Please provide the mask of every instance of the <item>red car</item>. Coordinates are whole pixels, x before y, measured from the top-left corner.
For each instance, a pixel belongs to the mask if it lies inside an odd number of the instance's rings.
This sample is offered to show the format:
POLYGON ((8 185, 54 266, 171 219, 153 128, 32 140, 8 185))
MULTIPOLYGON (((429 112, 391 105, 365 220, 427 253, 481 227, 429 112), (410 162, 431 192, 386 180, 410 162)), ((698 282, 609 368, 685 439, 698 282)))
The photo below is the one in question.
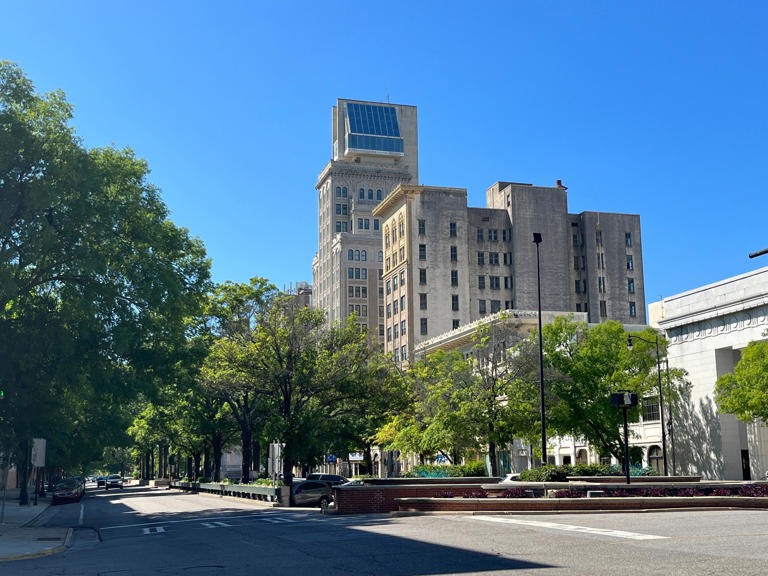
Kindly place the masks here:
POLYGON ((54 504, 62 501, 77 501, 81 499, 84 493, 84 485, 78 478, 69 478, 60 481, 55 486, 52 496, 52 501, 54 504))

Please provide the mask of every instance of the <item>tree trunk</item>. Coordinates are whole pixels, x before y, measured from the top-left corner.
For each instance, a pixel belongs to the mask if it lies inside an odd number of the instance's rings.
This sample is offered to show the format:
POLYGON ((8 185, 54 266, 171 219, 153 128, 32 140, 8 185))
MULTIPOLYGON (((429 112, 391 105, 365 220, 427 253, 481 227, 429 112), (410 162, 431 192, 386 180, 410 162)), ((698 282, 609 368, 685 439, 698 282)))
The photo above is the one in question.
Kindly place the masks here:
POLYGON ((212 470, 211 463, 211 449, 210 444, 206 438, 203 444, 203 476, 207 478, 211 478, 211 471, 212 470))
POLYGON ((201 463, 202 455, 199 450, 192 454, 194 464, 193 465, 193 475, 194 479, 199 481, 200 474, 201 468, 201 463))
POLYGON ((223 441, 221 433, 217 432, 212 434, 211 441, 213 453, 213 478, 215 482, 221 481, 221 473, 222 445, 223 441))
POLYGON ((261 444, 260 439, 253 440, 252 444, 253 448, 253 453, 252 468, 257 478, 260 474, 261 468, 261 444))
POLYGON ((21 473, 21 480, 19 498, 19 505, 28 505, 29 503, 28 493, 27 489, 29 461, 30 456, 28 447, 22 448, 22 465, 19 469, 21 473))
POLYGON ((250 481, 251 458, 252 436, 252 431, 250 425, 241 425, 241 442, 242 462, 240 482, 245 484, 250 481))
POLYGON ((370 443, 365 444, 364 457, 364 469, 363 474, 365 474, 373 476, 374 474, 373 468, 373 464, 372 447, 370 443))
POLYGON ((489 442, 489 457, 491 468, 491 477, 498 478, 498 472, 497 451, 495 442, 489 442))

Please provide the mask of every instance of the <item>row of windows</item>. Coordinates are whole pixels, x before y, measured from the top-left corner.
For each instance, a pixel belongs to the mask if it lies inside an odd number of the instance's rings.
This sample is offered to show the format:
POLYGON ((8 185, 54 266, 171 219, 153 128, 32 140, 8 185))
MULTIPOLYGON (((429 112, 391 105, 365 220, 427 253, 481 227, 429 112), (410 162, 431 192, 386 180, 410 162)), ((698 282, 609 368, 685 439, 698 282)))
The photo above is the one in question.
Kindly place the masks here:
POLYGON ((395 300, 390 304, 386 304, 386 317, 391 318, 393 314, 397 314, 402 311, 405 311, 406 305, 405 296, 402 296, 399 300, 395 300))
MULTIPOLYGON (((498 313, 501 309, 501 300, 490 300, 490 309, 491 313, 498 313)), ((478 300, 478 310, 480 314, 487 314, 486 300, 478 300)))
MULTIPOLYGON (((497 242, 499 239, 498 229, 488 229, 478 228, 476 232, 477 236, 477 242, 483 242, 487 237, 487 240, 493 242, 497 242)), ((512 237, 512 233, 511 229, 502 229, 502 239, 504 242, 511 241, 512 237)))
POLYGON ((393 327, 388 327, 386 330, 386 334, 387 342, 391 342, 393 339, 396 340, 401 336, 404 337, 406 336, 406 321, 402 320, 398 326, 397 322, 393 327))
POLYGON ((367 268, 358 268, 348 267, 348 279, 367 279, 367 268))
POLYGON ((348 298, 361 298, 365 299, 368 295, 367 286, 357 286, 350 285, 348 288, 348 298))
MULTIPOLYGON (((637 311, 636 302, 632 301, 628 301, 629 311, 629 316, 633 318, 637 317, 637 311)), ((599 311, 601 317, 607 317, 607 302, 604 300, 599 300, 599 311)), ((584 312, 588 312, 588 304, 584 302, 584 312)), ((577 311, 581 311, 579 306, 577 303, 577 311)))
MULTIPOLYGON (((396 291, 398 290, 398 276, 396 275, 390 279, 386 281, 386 292, 388 296, 393 290, 396 291)), ((400 272, 399 281, 401 287, 405 287, 405 272, 404 270, 400 272)))
MULTIPOLYGON (((498 252, 488 252, 488 265, 499 265, 500 261, 498 252)), ((485 257, 486 252, 477 252, 477 261, 478 265, 485 265, 486 260, 485 257)), ((512 261, 512 254, 504 251, 503 256, 503 261, 504 265, 511 265, 512 261)))
POLYGON ((355 313, 359 316, 366 317, 368 316, 368 305, 353 304, 349 304, 349 314, 355 313))
MULTIPOLYGON (((371 225, 370 219, 366 218, 357 218, 357 230, 369 230, 371 225)), ((379 230, 380 225, 378 219, 373 219, 373 230, 379 230)))
MULTIPOLYGON (((393 223, 391 231, 391 241, 393 244, 397 241, 398 233, 399 232, 400 237, 404 239, 404 222, 401 216, 396 228, 393 223)), ((385 248, 390 248, 390 233, 389 226, 385 226, 384 230, 384 234, 385 248)))
POLYGON ((399 348, 400 349, 395 348, 394 353, 394 362, 407 361, 407 347, 404 345, 399 348))
MULTIPOLYGON (((572 241, 574 248, 584 244, 583 234, 572 234, 572 241)), ((625 232, 625 247, 632 247, 632 237, 630 232, 625 232)), ((595 237, 596 243, 598 246, 602 245, 602 231, 597 229, 595 237)), ((574 226, 577 226, 576 222, 571 224, 574 226)))
MULTIPOLYGON (((499 290, 501 286, 501 277, 497 276, 488 276, 488 287, 493 290, 499 290)), ((478 289, 486 289, 486 276, 480 275, 478 278, 478 289)), ((504 289, 512 289, 512 277, 508 277, 504 276, 504 289)))

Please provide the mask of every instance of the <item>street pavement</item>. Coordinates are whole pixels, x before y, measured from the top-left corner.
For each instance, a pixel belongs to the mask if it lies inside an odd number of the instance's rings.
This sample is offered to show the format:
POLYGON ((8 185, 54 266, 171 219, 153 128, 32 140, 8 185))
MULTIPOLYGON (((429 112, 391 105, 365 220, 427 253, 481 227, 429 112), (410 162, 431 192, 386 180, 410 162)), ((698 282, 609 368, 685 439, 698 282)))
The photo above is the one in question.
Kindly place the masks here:
POLYGON ((750 576, 768 574, 768 512, 761 510, 735 510, 508 515, 461 514, 325 516, 316 508, 272 508, 250 501, 181 493, 176 491, 133 486, 120 490, 91 489, 81 502, 48 508, 27 527, 49 530, 72 529, 71 542, 60 553, 0 563, 1 576, 136 576, 140 575, 179 576, 230 576, 281 573, 345 576, 363 574, 390 576, 414 576, 452 574, 617 576, 642 574, 692 576, 709 575, 750 576))
MULTIPOLYGON (((50 496, 44 498, 38 497, 37 505, 34 505, 34 494, 30 500, 30 505, 21 506, 18 502, 19 496, 19 490, 8 490, 5 496, 5 505, 3 510, 0 514, 2 518, 0 525, 0 562, 25 558, 31 558, 49 554, 64 550, 72 536, 72 529, 67 527, 31 527, 30 524, 46 511, 51 504, 50 496)), ((4 568, 0 568, 2 574, 4 568)))

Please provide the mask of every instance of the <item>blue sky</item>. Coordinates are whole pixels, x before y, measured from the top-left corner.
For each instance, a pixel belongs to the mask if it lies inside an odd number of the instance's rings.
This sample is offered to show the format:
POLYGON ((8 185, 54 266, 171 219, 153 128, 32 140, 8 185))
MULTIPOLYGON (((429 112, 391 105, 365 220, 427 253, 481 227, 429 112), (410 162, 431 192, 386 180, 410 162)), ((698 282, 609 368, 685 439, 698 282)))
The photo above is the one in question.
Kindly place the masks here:
POLYGON ((86 146, 125 145, 147 160, 174 221, 202 239, 213 262, 213 279, 241 281, 264 275, 280 287, 311 279, 311 262, 317 247, 316 177, 331 156, 331 108, 339 97, 418 105, 421 184, 468 188, 470 206, 484 206, 484 190, 498 179, 553 186, 558 178, 568 186, 570 212, 593 210, 641 214, 647 302, 768 265, 768 255, 750 261, 747 253, 768 247, 768 144, 768 61, 768 4, 761 2, 477 2, 403 2, 32 2, 1 1, 0 58, 18 62, 41 92, 61 87, 75 107, 74 125, 86 146))

